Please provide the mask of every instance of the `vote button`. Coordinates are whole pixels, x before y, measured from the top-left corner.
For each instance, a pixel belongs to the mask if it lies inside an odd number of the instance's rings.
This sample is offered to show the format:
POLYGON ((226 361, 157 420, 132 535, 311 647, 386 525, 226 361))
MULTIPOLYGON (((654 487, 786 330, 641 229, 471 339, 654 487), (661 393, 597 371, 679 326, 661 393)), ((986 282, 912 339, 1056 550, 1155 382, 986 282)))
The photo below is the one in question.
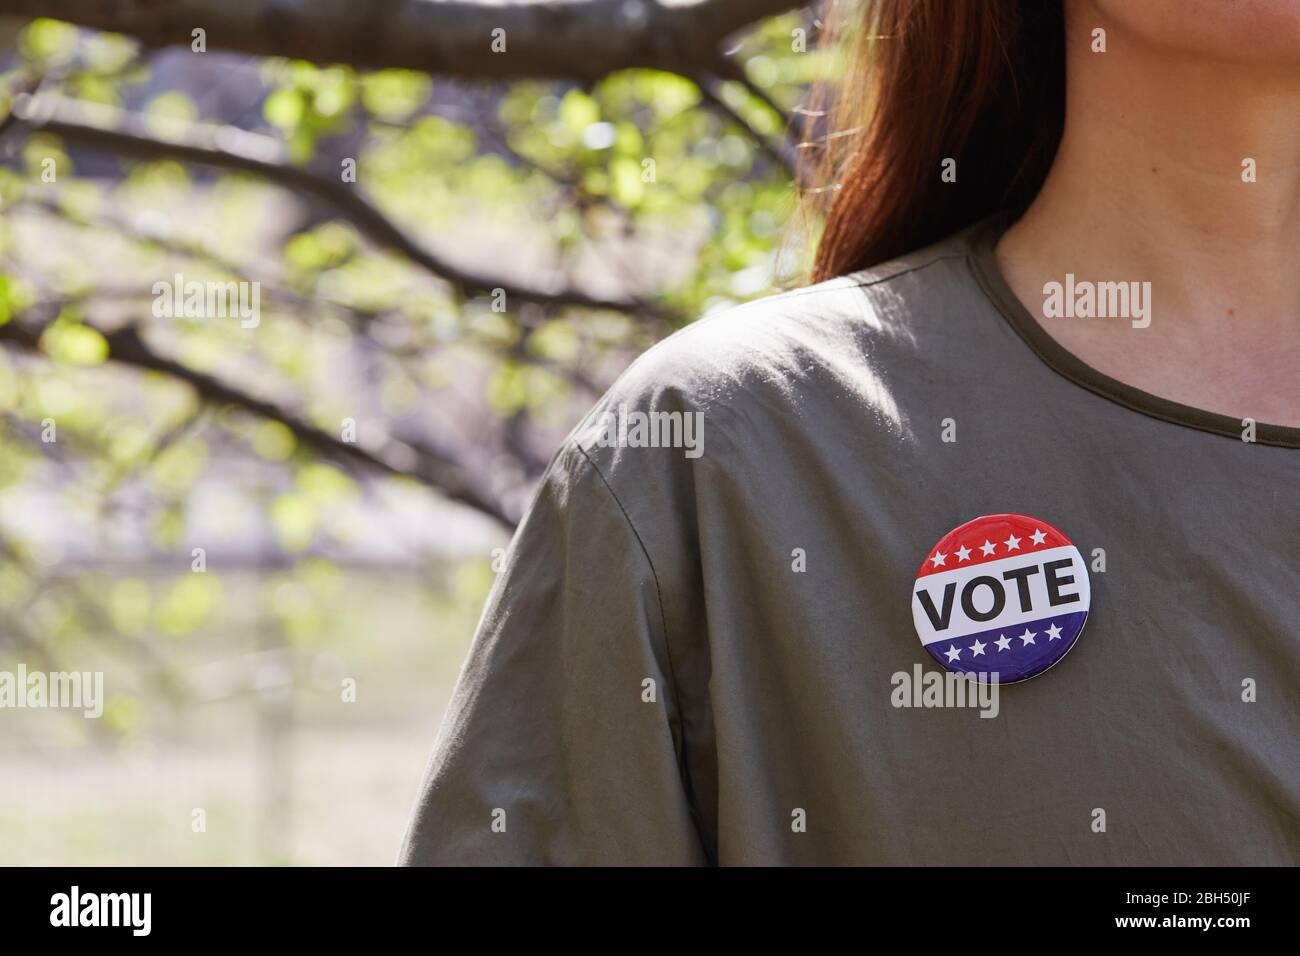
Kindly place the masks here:
POLYGON ((928 654, 950 671, 978 676, 996 674, 1000 684, 1031 679, 1056 664, 1074 645, 1086 622, 1090 604, 1090 587, 1086 563, 1069 538, 1048 522, 1020 514, 1000 514, 976 518, 950 531, 930 551, 917 574, 912 601, 913 618, 920 641, 928 654))

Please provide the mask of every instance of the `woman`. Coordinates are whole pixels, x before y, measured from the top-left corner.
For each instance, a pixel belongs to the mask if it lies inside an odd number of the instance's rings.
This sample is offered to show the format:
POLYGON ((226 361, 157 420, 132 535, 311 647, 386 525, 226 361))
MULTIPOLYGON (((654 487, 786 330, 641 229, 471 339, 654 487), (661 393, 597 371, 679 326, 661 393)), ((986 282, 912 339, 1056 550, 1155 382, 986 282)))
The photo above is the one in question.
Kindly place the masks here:
POLYGON ((642 356, 562 447, 518 532, 447 717, 402 857, 409 863, 1251 864, 1300 862, 1300 373, 1300 4, 1290 0, 1064 0, 879 0, 868 5, 861 80, 844 105, 874 104, 829 210, 812 285, 699 322, 642 356), (980 710, 897 690, 939 660, 917 641, 917 566, 946 560, 936 541, 973 518, 1007 513, 1059 527, 1083 556, 1092 592, 1086 627, 1060 667, 997 690, 997 705, 980 710), (702 415, 702 455, 632 441, 609 422, 632 411, 702 415))

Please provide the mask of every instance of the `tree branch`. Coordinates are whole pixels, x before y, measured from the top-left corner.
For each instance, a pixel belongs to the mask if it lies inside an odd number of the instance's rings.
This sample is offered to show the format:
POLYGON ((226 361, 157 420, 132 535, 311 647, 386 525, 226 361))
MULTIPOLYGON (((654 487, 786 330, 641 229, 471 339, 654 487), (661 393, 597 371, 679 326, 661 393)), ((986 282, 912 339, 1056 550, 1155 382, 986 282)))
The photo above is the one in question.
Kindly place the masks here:
POLYGON ((711 65, 724 38, 761 19, 802 5, 791 0, 685 0, 671 5, 655 0, 508 0, 496 4, 477 0, 109 0, 0 0, 0 13, 55 18, 83 26, 129 34, 154 47, 181 45, 191 47, 194 29, 204 29, 208 49, 350 64, 362 68, 403 68, 470 78, 598 78, 619 69, 639 66, 693 74, 711 65), (493 40, 504 36, 505 51, 493 52, 493 40))
POLYGON ((726 101, 723 89, 723 80, 715 74, 705 73, 694 78, 705 103, 724 118, 739 125, 761 151, 772 159, 793 178, 798 170, 795 155, 789 143, 783 139, 777 140, 756 128, 742 113, 726 101))
POLYGON ((152 160, 164 156, 212 167, 255 173, 293 191, 309 194, 331 205, 377 245, 393 249, 424 270, 471 293, 491 293, 500 288, 508 299, 551 306, 571 306, 631 313, 654 311, 639 299, 607 299, 567 287, 538 288, 479 273, 453 265, 428 250, 369 201, 359 189, 282 160, 282 146, 274 139, 235 128, 189 123, 165 124, 175 136, 155 137, 142 117, 101 104, 72 104, 58 97, 19 98, 14 105, 14 116, 27 127, 54 134, 65 140, 123 155, 152 160))
MULTIPOLYGON (((279 422, 289 429, 302 444, 335 460, 359 464, 396 476, 407 477, 436 490, 449 499, 471 507, 511 528, 517 520, 502 504, 483 495, 458 464, 427 448, 417 448, 390 439, 382 448, 370 448, 344 441, 274 404, 241 391, 208 374, 190 368, 153 350, 140 335, 136 327, 129 325, 110 332, 101 332, 108 344, 110 359, 121 364, 158 372, 190 385, 203 400, 214 404, 236 406, 260 417, 279 422)), ((28 351, 40 352, 40 337, 50 322, 30 322, 17 317, 0 326, 0 341, 9 341, 28 351)))
MULTIPOLYGON (((28 196, 11 203, 7 210, 31 209, 84 229, 102 229, 163 253, 196 261, 243 281, 259 282, 266 302, 279 304, 305 322, 319 315, 322 309, 328 309, 356 331, 368 334, 376 322, 389 315, 399 315, 410 320, 400 308, 368 309, 319 295, 304 296, 249 264, 236 262, 204 246, 174 237, 165 237, 143 230, 126 219, 99 211, 93 219, 79 217, 47 198, 28 196)), ((579 367, 525 353, 516 360, 553 373, 598 398, 608 387, 598 383, 579 367)), ((460 330, 457 342, 464 342, 499 356, 500 345, 470 326, 460 330)), ((425 356, 429 350, 427 345, 406 349, 385 346, 384 350, 394 357, 425 356)), ((148 298, 143 290, 120 289, 112 291, 111 296, 132 301, 148 298)), ((88 297, 103 302, 111 294, 100 288, 88 297)))

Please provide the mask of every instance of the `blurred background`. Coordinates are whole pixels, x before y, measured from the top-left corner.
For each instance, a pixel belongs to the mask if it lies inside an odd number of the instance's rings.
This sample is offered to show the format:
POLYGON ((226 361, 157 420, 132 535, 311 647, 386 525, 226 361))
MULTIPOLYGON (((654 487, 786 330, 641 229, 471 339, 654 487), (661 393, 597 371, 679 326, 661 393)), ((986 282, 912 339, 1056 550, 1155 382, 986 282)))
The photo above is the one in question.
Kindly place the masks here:
POLYGON ((0 709, 0 864, 391 864, 439 723, 511 528, 561 439, 637 353, 694 319, 801 280, 807 262, 792 186, 796 159, 819 118, 805 106, 809 81, 824 71, 818 12, 775 0, 701 0, 671 5, 632 0, 497 5, 480 0, 87 2, 2 0, 0 29, 0 670, 103 672, 105 703, 99 720, 72 709, 0 709), (192 285, 243 292, 245 311, 222 315, 210 296, 184 309, 192 285))

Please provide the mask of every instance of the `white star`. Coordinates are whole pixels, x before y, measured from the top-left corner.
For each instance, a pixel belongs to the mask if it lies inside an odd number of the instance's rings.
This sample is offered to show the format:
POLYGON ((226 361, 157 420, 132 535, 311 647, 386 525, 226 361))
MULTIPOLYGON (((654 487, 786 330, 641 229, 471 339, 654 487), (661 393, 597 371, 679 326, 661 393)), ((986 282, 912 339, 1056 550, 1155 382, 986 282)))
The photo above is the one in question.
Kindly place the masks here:
POLYGON ((999 638, 995 643, 997 644, 999 651, 1003 651, 1009 648, 1011 640, 1004 635, 1000 634, 999 638))
POLYGON ((1009 538, 1004 543, 1009 551, 1019 549, 1021 539, 1016 537, 1013 535, 1009 535, 1009 538))
POLYGON ((1035 643, 1034 638, 1037 632, 1031 632, 1027 627, 1025 632, 1019 636, 1023 643, 1022 647, 1035 643))
POLYGON ((963 545, 962 547, 958 549, 956 553, 959 561, 965 561, 969 559, 971 551, 963 545))
POLYGON ((1035 545, 1042 545, 1045 541, 1046 534, 1039 529, 1036 529, 1034 533, 1030 537, 1035 545))
POLYGON ((1049 640, 1055 640, 1060 638, 1062 632, 1060 628, 1053 623, 1047 630, 1049 635, 1049 640))
POLYGON ((986 539, 986 540, 981 547, 982 552, 986 556, 992 555, 995 550, 995 545, 986 539))
POLYGON ((947 659, 950 663, 951 662, 959 658, 960 654, 960 650, 951 645, 950 646, 946 653, 947 659))
POLYGON ((937 552, 930 559, 935 567, 943 566, 947 555, 941 552, 937 552))
POLYGON ((973 652, 973 656, 979 656, 984 654, 986 644, 977 640, 970 648, 973 652))

